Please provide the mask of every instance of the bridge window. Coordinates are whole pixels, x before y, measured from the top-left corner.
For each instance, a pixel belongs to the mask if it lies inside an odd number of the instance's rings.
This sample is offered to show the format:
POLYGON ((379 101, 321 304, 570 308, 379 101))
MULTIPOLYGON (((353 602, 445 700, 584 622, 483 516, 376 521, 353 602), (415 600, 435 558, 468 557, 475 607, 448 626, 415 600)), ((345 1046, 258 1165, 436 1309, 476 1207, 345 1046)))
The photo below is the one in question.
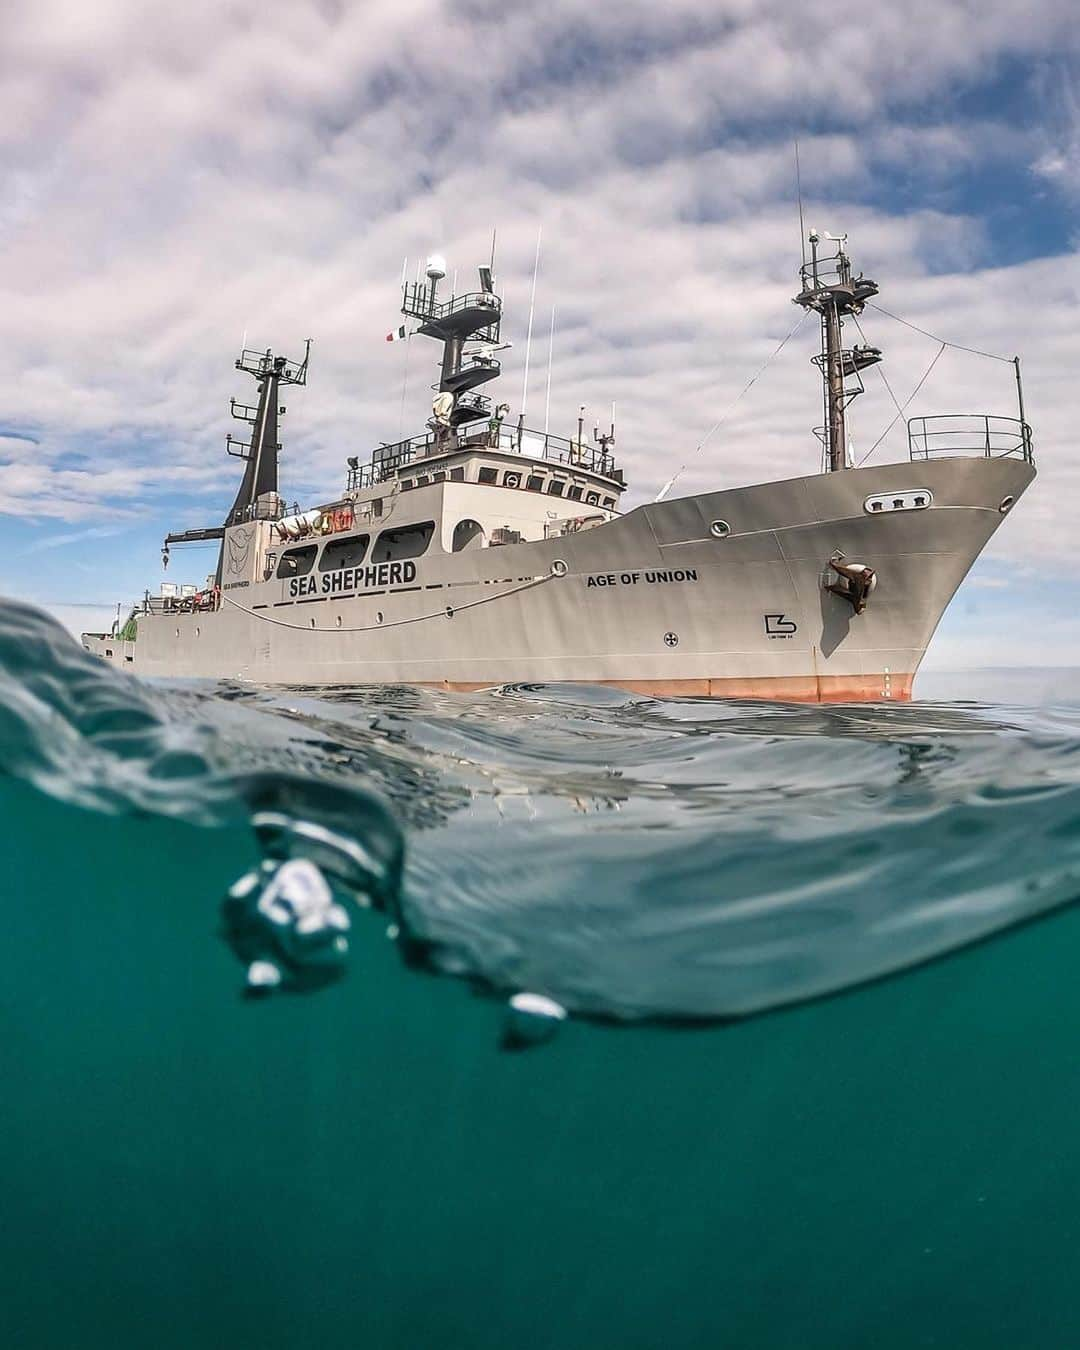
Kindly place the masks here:
POLYGON ((409 490, 415 487, 414 481, 410 479, 401 479, 401 490, 404 491, 409 490))
POLYGON ((505 471, 503 478, 503 485, 510 488, 519 488, 521 483, 521 473, 517 471, 505 471))
POLYGON ((427 549, 434 533, 435 525, 434 520, 382 531, 373 549, 371 559, 373 563, 415 558, 421 556, 427 549))
POLYGON ((585 500, 587 505, 594 506, 599 505, 599 494, 596 492, 589 492, 586 496, 585 500))
POLYGON ((615 507, 615 498, 608 497, 603 499, 603 505, 605 508, 612 509, 615 507))
POLYGON ((542 491, 544 481, 542 476, 537 475, 533 475, 528 477, 526 484, 526 490, 538 492, 542 491))
POLYGON ((451 468, 449 476, 451 481, 456 481, 460 482, 465 480, 465 471, 464 467, 451 468))
POLYGON ((312 570, 318 550, 318 545, 310 544, 284 551, 279 560, 276 573, 277 577, 284 578, 304 575, 312 570))
POLYGON ((570 487, 567 492, 566 495, 568 499, 577 501, 581 499, 583 489, 582 485, 576 484, 570 487))
POLYGON ((497 481, 497 469, 487 466, 483 466, 479 468, 478 479, 479 482, 485 484, 495 484, 497 481))
POLYGON ((452 541, 452 552, 457 552, 482 547, 484 542, 484 531, 481 525, 475 520, 468 519, 460 521, 455 528, 452 541))
POLYGON ((416 482, 416 487, 422 487, 428 485, 430 480, 427 475, 422 475, 417 477, 416 482))
POLYGON ((565 481, 553 479, 548 486, 548 494, 558 497, 563 495, 566 485, 565 481))
POLYGON ((370 540, 370 534, 363 534, 332 541, 325 545, 319 563, 319 571, 333 571, 356 566, 363 562, 370 540))
POLYGON ((432 482, 436 484, 446 481, 446 473, 443 471, 433 473, 432 482))

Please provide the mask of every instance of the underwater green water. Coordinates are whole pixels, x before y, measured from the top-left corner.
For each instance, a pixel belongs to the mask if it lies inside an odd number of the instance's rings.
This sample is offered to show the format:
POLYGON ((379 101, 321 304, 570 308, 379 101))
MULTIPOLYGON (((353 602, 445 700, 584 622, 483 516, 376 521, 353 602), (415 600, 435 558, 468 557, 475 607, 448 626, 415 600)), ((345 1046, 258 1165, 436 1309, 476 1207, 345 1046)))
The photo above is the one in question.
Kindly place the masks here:
POLYGON ((406 972, 388 942, 366 941, 347 978, 312 997, 251 1002, 238 997, 235 965, 201 896, 218 895, 257 854, 246 829, 208 831, 158 818, 107 817, 60 805, 22 783, 0 780, 5 836, 4 971, 0 986, 0 1070, 4 1087, 0 1241, 0 1316, 5 1346, 527 1347, 1072 1345, 1080 1341, 1080 1078, 1078 1063, 1080 912, 1067 910, 893 979, 759 1018, 700 1029, 567 1024, 553 1043, 519 1055, 499 1051, 495 1004, 459 982, 406 972))
POLYGON ((828 708, 644 699, 612 691, 520 685, 463 697, 397 688, 327 691, 131 681, 85 655, 42 613, 3 601, 0 619, 0 1350, 222 1347, 441 1350, 1075 1346, 1080 1343, 1080 1056, 1080 709, 1076 671, 924 689, 923 705, 828 708), (507 998, 521 991, 559 1001, 569 1014, 552 1039, 524 1047, 508 1035, 507 998))

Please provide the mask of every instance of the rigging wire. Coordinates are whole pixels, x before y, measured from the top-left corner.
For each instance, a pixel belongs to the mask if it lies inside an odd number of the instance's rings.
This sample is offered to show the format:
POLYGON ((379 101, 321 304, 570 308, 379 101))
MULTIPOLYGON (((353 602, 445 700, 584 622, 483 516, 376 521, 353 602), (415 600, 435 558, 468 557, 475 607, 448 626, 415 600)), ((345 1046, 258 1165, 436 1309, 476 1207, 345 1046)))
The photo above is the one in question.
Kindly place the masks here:
POLYGON ((678 479, 685 471, 691 459, 701 452, 708 440, 718 431, 750 389, 784 348, 790 339, 796 334, 808 317, 809 310, 803 312, 796 324, 781 341, 758 370, 754 374, 719 419, 705 434, 683 464, 665 484, 655 498, 653 502, 660 502, 666 497, 678 479))
POLYGON ((1007 364, 1013 364, 1013 359, 943 339, 938 335, 906 320, 870 300, 868 306, 901 324, 947 347, 1001 362, 1007 364))
MULTIPOLYGON (((900 404, 884 371, 883 366, 879 364, 875 367, 881 378, 897 411, 897 415, 867 453, 867 457, 877 447, 895 424, 899 417, 903 417, 904 407, 900 404)), ((851 318, 863 342, 866 346, 870 345, 856 315, 852 313, 851 318)), ((864 461, 860 460, 860 464, 864 461)))
MULTIPOLYGON (((879 372, 892 401, 898 412, 902 412, 901 406, 884 371, 883 367, 879 364, 874 368, 879 372)), ((870 345, 866 336, 859 323, 856 315, 852 313, 851 318, 863 342, 866 346, 870 345)))
POLYGON ((238 603, 223 593, 220 599, 247 616, 276 626, 300 631, 327 634, 354 632, 366 632, 407 626, 436 619, 451 619, 457 614, 535 588, 562 577, 565 572, 552 571, 531 579, 510 589, 457 605, 445 607, 432 613, 367 625, 326 628, 314 628, 265 615, 238 603))
MULTIPOLYGON (((871 447, 858 462, 860 467, 878 447, 903 415, 909 405, 927 379, 946 349, 957 350, 1010 365, 1015 364, 1013 359, 947 340, 899 316, 871 301, 869 307, 910 329, 940 344, 927 369, 902 406, 899 402, 881 366, 876 367, 898 412, 871 447)), ((863 342, 868 342, 857 318, 853 313, 852 318, 863 342)))
POLYGON ((940 340, 939 349, 930 362, 926 370, 914 388, 903 406, 899 406, 896 414, 866 453, 858 462, 858 467, 862 466, 878 447, 895 424, 903 416, 904 412, 919 391, 945 351, 951 344, 940 340))

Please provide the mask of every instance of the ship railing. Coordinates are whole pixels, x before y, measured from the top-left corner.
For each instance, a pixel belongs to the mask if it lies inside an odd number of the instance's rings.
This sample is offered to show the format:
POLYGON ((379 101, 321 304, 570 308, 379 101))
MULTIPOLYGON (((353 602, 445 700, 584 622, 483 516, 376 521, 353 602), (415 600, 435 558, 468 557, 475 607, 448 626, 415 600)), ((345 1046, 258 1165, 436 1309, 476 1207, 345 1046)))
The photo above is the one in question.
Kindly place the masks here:
POLYGON ((460 414, 459 425, 465 425, 486 417, 490 417, 492 406, 491 399, 487 396, 469 390, 458 395, 455 404, 455 412, 460 414))
POLYGON ((402 311, 415 318, 442 320, 466 310, 490 310, 492 325, 501 317, 501 302, 499 297, 489 292, 468 292, 450 297, 444 301, 437 300, 434 289, 422 283, 407 283, 404 288, 402 311))
POLYGON ((200 613, 214 612, 222 607, 220 594, 215 586, 208 586, 200 590, 196 590, 183 595, 167 596, 156 595, 146 592, 143 598, 132 610, 133 615, 139 612, 145 615, 200 613))
POLYGON ((276 369, 284 381, 291 382, 303 382, 307 361, 299 362, 285 358, 277 357, 270 350, 262 351, 245 347, 235 362, 235 367, 256 376, 270 374, 276 369))
POLYGON ((908 422, 909 454, 912 461, 954 457, 1018 457, 1029 463, 1033 462, 1032 430, 1029 424, 1016 418, 983 414, 945 414, 911 418, 908 422))
POLYGON ((510 426, 493 419, 486 423, 469 425, 447 434, 436 435, 434 431, 403 441, 380 446, 369 465, 349 465, 347 490, 359 490, 392 480, 400 470, 428 457, 463 450, 488 450, 556 463, 571 468, 581 468, 621 482, 621 471, 617 469, 613 454, 589 442, 579 442, 516 425, 510 426))

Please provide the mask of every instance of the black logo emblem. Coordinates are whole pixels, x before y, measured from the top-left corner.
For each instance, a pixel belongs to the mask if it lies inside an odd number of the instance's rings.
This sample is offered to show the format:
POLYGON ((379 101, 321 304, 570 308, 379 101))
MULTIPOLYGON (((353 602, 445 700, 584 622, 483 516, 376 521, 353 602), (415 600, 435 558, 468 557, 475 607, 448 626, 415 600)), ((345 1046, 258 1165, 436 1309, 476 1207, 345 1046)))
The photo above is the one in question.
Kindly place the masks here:
POLYGON ((677 646, 679 642, 679 636, 674 632, 670 631, 665 633, 663 640, 669 648, 673 648, 677 646))
POLYGON ((767 614, 763 615, 766 635, 772 638, 787 638, 793 636, 797 631, 797 624, 781 613, 779 614, 767 614))
POLYGON ((229 560, 228 571, 234 575, 242 572, 247 562, 254 535, 254 526, 246 530, 242 529, 236 529, 230 532, 227 536, 229 560))

